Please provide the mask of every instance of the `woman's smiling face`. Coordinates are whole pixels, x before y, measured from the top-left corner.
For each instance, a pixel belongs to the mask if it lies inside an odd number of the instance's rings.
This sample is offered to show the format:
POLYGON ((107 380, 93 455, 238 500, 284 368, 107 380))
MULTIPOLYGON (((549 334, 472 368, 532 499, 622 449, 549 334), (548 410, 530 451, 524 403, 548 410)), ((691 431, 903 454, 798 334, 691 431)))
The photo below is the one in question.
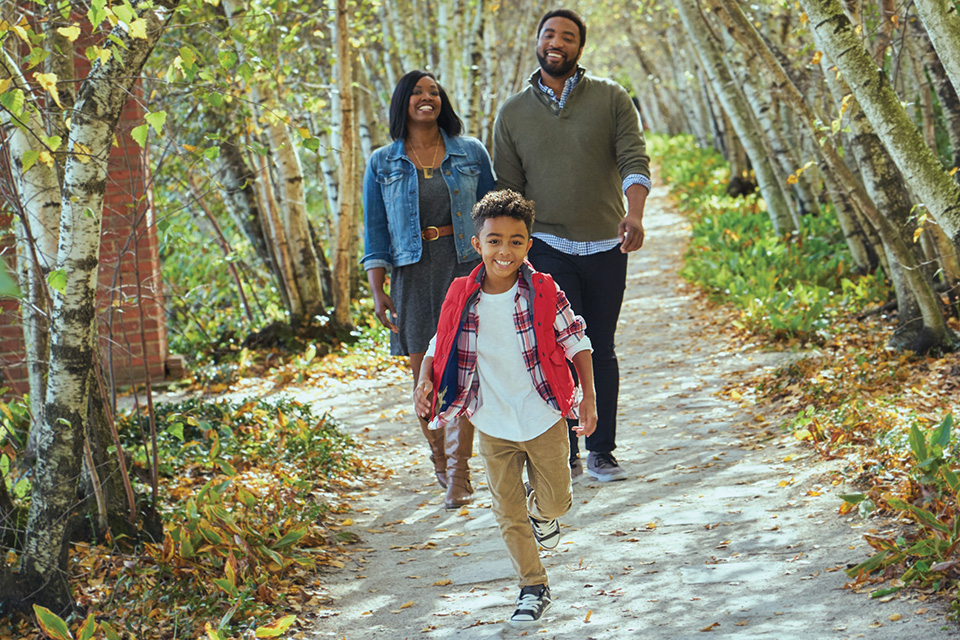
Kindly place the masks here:
POLYGON ((435 122, 439 116, 441 107, 439 87, 436 81, 428 76, 423 76, 414 87, 409 101, 408 112, 408 122, 416 122, 420 123, 435 122))

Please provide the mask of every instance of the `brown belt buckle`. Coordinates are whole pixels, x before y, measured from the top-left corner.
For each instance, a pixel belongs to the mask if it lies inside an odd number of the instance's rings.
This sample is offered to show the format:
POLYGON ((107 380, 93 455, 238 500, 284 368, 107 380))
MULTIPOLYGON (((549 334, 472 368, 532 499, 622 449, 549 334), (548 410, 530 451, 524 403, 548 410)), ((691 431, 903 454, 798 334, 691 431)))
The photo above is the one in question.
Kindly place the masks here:
POLYGON ((429 226, 421 230, 421 236, 424 241, 434 241, 440 238, 440 231, 438 227, 434 226, 429 226))

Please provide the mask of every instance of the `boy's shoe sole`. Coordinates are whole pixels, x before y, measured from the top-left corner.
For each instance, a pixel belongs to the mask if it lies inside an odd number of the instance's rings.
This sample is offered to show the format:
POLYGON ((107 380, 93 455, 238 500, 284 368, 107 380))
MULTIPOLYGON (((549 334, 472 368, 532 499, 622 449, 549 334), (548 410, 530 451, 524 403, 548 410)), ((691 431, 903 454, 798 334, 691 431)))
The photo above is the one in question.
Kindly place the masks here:
POLYGON ((552 603, 548 601, 543 607, 540 612, 540 617, 529 620, 516 620, 512 617, 510 618, 509 623, 513 628, 528 628, 531 626, 539 624, 543 615, 550 607, 552 603))
POLYGON ((516 601, 517 606, 509 621, 510 625, 516 628, 528 627, 537 624, 552 603, 549 588, 545 585, 533 585, 523 587, 516 601))

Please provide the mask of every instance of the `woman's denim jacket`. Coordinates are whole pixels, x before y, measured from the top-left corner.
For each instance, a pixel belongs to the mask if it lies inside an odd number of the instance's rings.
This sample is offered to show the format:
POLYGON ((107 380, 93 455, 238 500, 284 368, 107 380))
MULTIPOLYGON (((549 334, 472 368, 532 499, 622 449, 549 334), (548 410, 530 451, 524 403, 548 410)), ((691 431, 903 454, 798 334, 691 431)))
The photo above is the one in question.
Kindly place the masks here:
MULTIPOLYGON (((365 254, 361 261, 366 270, 378 267, 404 266, 418 262, 423 254, 419 210, 418 182, 415 165, 405 154, 404 141, 400 139, 389 145, 376 150, 372 155, 366 168, 363 187, 363 200, 365 220, 365 254)), ((469 241, 474 233, 471 213, 475 203, 494 187, 495 183, 489 154, 479 140, 465 136, 450 137, 441 129, 446 150, 439 172, 448 186, 452 208, 451 212, 455 243, 460 263, 469 262, 479 257, 469 241)))

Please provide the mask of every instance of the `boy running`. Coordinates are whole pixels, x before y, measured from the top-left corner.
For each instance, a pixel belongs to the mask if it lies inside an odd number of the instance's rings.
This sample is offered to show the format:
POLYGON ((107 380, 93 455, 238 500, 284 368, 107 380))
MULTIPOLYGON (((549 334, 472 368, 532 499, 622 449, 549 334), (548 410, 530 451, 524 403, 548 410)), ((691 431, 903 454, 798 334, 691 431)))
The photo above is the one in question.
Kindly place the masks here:
POLYGON ((566 297, 549 275, 535 271, 525 259, 532 242, 533 204, 515 192, 507 190, 488 193, 472 210, 476 232, 471 242, 483 259, 468 277, 455 279, 443 301, 437 333, 427 350, 415 392, 415 411, 437 428, 461 416, 470 418, 479 432, 479 447, 493 499, 493 511, 519 579, 520 590, 511 624, 535 623, 551 603, 548 581, 536 547, 556 548, 560 535, 558 518, 570 509, 572 501, 566 417, 579 417, 579 425, 572 428, 579 435, 589 436, 595 428, 597 417, 590 344, 583 319, 572 312, 566 297), (578 395, 567 361, 572 360, 582 386, 582 399, 578 395), (529 482, 522 482, 525 467, 529 482))

